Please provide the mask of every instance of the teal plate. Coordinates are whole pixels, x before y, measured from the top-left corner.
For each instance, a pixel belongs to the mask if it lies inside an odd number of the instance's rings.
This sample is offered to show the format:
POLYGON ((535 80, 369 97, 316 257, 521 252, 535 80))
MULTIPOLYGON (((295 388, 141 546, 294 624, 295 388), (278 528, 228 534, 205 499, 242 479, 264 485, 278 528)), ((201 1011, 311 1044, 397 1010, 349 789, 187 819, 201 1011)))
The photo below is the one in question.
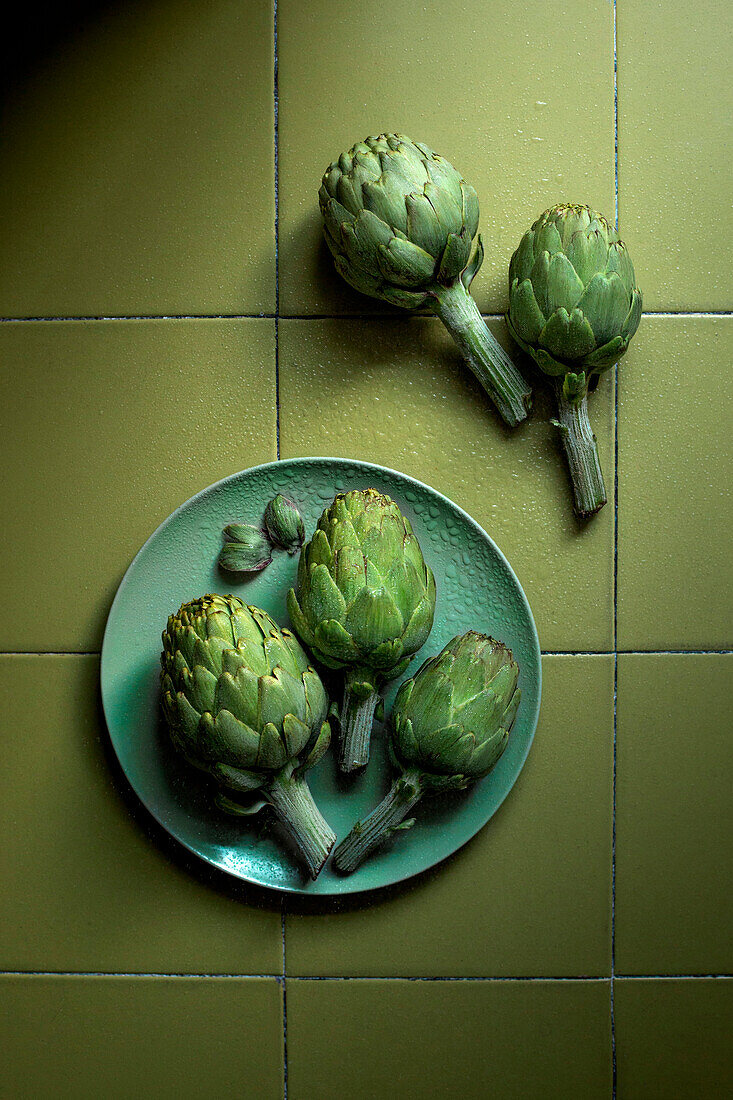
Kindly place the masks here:
MULTIPOLYGON (((103 642, 101 666, 102 699, 112 744, 132 788, 150 813, 181 844, 211 864, 247 882, 290 892, 315 895, 348 894, 397 883, 434 865, 462 846, 488 821, 509 793, 528 754, 538 718, 541 687, 540 649, 531 610, 517 578, 495 543, 464 511, 436 491, 400 473, 376 465, 343 459, 303 458, 271 463, 240 472, 207 488, 182 505, 156 531, 138 553, 122 581, 110 611, 103 642), (416 825, 383 848, 350 877, 339 877, 327 865, 315 882, 306 881, 274 824, 264 828, 259 819, 232 818, 214 807, 209 780, 178 757, 170 747, 159 713, 159 661, 161 633, 170 614, 186 601, 209 592, 232 593, 263 608, 282 625, 288 625, 286 594, 295 581, 298 558, 276 551, 271 565, 242 584, 217 568, 223 526, 234 521, 257 523, 270 499, 281 491, 299 504, 309 537, 322 511, 338 492, 372 486, 391 496, 409 518, 436 578, 437 602, 434 629, 412 667, 438 652, 452 637, 471 628, 491 634, 510 646, 519 664, 522 700, 506 751, 490 775, 465 792, 427 799, 418 807, 416 825)), ((375 728, 370 766, 355 779, 338 776, 332 751, 307 775, 315 800, 340 839, 380 800, 392 781, 381 728, 375 728)), ((395 682, 385 696, 388 709, 398 688, 395 682)))

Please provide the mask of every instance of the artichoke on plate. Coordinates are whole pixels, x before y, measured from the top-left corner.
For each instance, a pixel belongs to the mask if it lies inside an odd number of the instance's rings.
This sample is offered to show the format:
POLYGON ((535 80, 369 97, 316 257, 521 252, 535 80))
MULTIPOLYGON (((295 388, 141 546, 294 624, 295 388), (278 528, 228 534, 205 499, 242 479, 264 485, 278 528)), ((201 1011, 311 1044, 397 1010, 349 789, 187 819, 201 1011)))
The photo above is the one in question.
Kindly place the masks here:
POLYGON ((404 682, 397 693, 388 727, 390 757, 399 774, 385 798, 336 848, 333 862, 336 870, 344 874, 352 873, 394 830, 408 828, 414 820, 405 820, 425 793, 464 788, 487 774, 502 755, 522 696, 517 684, 519 669, 510 652, 503 644, 486 635, 471 631, 452 640, 438 656, 428 659, 411 679, 404 682))
POLYGON ((328 699, 321 681, 292 632, 278 626, 263 610, 246 605, 235 596, 208 595, 185 604, 171 617, 162 636, 161 675, 162 703, 174 745, 191 763, 208 773, 225 792, 220 804, 231 809, 238 804, 226 795, 251 796, 254 792, 271 805, 293 840, 296 850, 312 879, 318 875, 335 841, 335 835, 318 810, 303 774, 325 754, 331 736, 327 719, 328 699))
POLYGON ((321 516, 312 539, 301 549, 296 590, 288 592, 287 609, 296 631, 318 660, 328 667, 345 670, 345 685, 341 717, 340 768, 347 773, 368 763, 371 731, 381 685, 403 673, 414 653, 424 644, 432 627, 435 607, 435 582, 410 523, 393 500, 372 488, 339 494, 321 516))
POLYGON ((594 514, 606 503, 606 494, 595 440, 587 414, 587 391, 597 383, 598 376, 621 358, 640 323, 643 297, 636 284, 634 268, 626 247, 604 216, 584 205, 560 204, 544 212, 525 235, 511 259, 509 272, 510 300, 507 322, 511 335, 553 382, 559 409, 558 421, 574 488, 576 512, 583 518, 594 514))
POLYGON ((479 209, 477 194, 449 162, 425 145, 398 134, 385 133, 358 143, 327 167, 319 194, 325 238, 339 273, 352 286, 364 293, 408 309, 428 307, 442 319, 476 376, 507 423, 514 426, 527 417, 532 391, 487 327, 468 289, 484 258, 481 237, 477 236, 479 209))

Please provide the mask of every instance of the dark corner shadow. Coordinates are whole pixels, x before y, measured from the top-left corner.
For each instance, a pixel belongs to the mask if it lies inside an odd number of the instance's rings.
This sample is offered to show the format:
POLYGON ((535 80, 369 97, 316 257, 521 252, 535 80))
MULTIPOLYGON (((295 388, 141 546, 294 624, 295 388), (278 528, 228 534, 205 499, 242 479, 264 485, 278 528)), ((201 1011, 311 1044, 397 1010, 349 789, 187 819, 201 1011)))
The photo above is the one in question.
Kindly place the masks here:
POLYGON ((178 869, 191 876, 202 885, 222 896, 259 909, 280 912, 282 907, 281 894, 277 891, 242 882, 229 874, 209 865, 179 844, 153 817, 142 804, 130 785, 119 763, 110 739, 102 705, 101 690, 97 691, 97 708, 102 756, 112 778, 113 786, 133 819, 148 841, 166 856, 178 869))
MULTIPOLYGON (((64 4, 43 1, 39 4, 27 6, 14 5, 12 17, 4 24, 2 58, 0 66, 0 97, 4 102, 50 59, 64 53, 80 34, 106 16, 122 7, 121 0, 69 0, 64 4)), ((124 6, 137 7, 137 0, 129 2, 124 6)))

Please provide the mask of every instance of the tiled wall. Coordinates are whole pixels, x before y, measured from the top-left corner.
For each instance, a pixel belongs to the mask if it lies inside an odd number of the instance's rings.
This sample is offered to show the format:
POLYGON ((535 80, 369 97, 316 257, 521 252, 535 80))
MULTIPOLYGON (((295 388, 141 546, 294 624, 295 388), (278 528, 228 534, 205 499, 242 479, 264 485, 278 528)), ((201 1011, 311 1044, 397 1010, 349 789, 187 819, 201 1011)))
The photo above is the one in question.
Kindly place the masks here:
POLYGON ((313 2, 254 0, 112 0, 27 24, 16 45, 0 165, 0 315, 3 546, 0 739, 2 1094, 11 1097, 283 1097, 293 1100, 452 1097, 708 1100, 733 1089, 726 1051, 733 1003, 731 844, 733 617, 730 366, 733 349, 730 14, 722 0, 682 8, 670 0, 519 0, 313 2), (307 454, 338 454, 392 465, 448 494, 490 532, 514 566, 533 606, 543 649, 544 699, 535 745, 513 793, 487 827, 452 860, 411 887, 340 905, 287 901, 213 875, 177 850, 136 805, 110 755, 98 703, 98 657, 104 620, 120 577, 143 540, 179 504, 208 483, 260 461, 307 454), (478 189, 488 257, 473 289, 502 341, 508 258, 530 220, 559 198, 589 202, 617 219, 636 263, 647 312, 629 354, 590 399, 610 503, 589 525, 577 525, 541 385, 532 418, 511 435, 503 428, 435 320, 402 316, 352 292, 335 275, 321 245, 315 193, 325 164, 355 140, 385 127, 404 131, 442 151, 478 189))

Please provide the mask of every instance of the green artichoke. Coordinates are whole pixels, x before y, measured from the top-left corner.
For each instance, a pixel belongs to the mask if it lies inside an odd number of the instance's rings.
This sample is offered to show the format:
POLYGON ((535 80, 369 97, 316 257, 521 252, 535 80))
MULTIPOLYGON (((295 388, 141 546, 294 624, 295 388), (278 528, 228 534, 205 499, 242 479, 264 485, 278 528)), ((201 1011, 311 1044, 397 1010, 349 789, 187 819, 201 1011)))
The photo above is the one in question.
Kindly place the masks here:
POLYGON ((364 293, 408 309, 428 307, 442 319, 470 366, 508 424, 514 426, 526 417, 532 393, 504 350, 488 330, 468 289, 483 260, 482 240, 477 235, 479 208, 476 192, 447 161, 424 144, 390 133, 364 139, 334 161, 324 173, 319 195, 325 238, 339 273, 352 286, 364 293))
POLYGON ((552 379, 558 400, 560 428, 574 486, 576 511, 583 517, 596 513, 607 500, 594 436, 587 415, 587 391, 597 383, 598 376, 621 358, 639 325, 643 303, 629 253, 615 230, 602 215, 583 205, 562 204, 545 211, 523 238, 509 265, 510 301, 507 324, 514 339, 552 379))
POLYGON ((340 715, 341 727, 340 768, 350 772, 368 763, 371 730, 381 685, 403 673, 411 657, 424 643, 432 627, 435 607, 435 581, 410 524, 393 500, 371 488, 338 495, 322 515, 312 539, 302 548, 298 571, 298 592, 290 590, 287 603, 290 618, 301 639, 325 666, 345 670, 344 700, 340 715))
POLYGON ((489 772, 503 752, 522 696, 517 684, 519 669, 510 652, 503 644, 486 635, 471 631, 452 640, 439 655, 426 661, 413 678, 404 682, 398 691, 388 725, 389 746, 392 763, 401 774, 378 807, 356 826, 334 852, 334 866, 340 873, 349 874, 396 829, 409 827, 413 822, 404 819, 426 792, 464 788, 489 772))
MULTIPOLYGON (((289 833, 311 877, 316 878, 336 838, 313 801, 303 774, 321 758, 329 745, 328 698, 319 677, 292 633, 279 627, 263 610, 247 606, 235 596, 207 595, 183 605, 175 615, 171 615, 162 638, 161 674, 162 704, 174 745, 191 763, 208 773, 223 790, 242 796, 256 791, 270 803, 289 833)), ((223 805, 232 808, 232 800, 224 797, 223 805)))

